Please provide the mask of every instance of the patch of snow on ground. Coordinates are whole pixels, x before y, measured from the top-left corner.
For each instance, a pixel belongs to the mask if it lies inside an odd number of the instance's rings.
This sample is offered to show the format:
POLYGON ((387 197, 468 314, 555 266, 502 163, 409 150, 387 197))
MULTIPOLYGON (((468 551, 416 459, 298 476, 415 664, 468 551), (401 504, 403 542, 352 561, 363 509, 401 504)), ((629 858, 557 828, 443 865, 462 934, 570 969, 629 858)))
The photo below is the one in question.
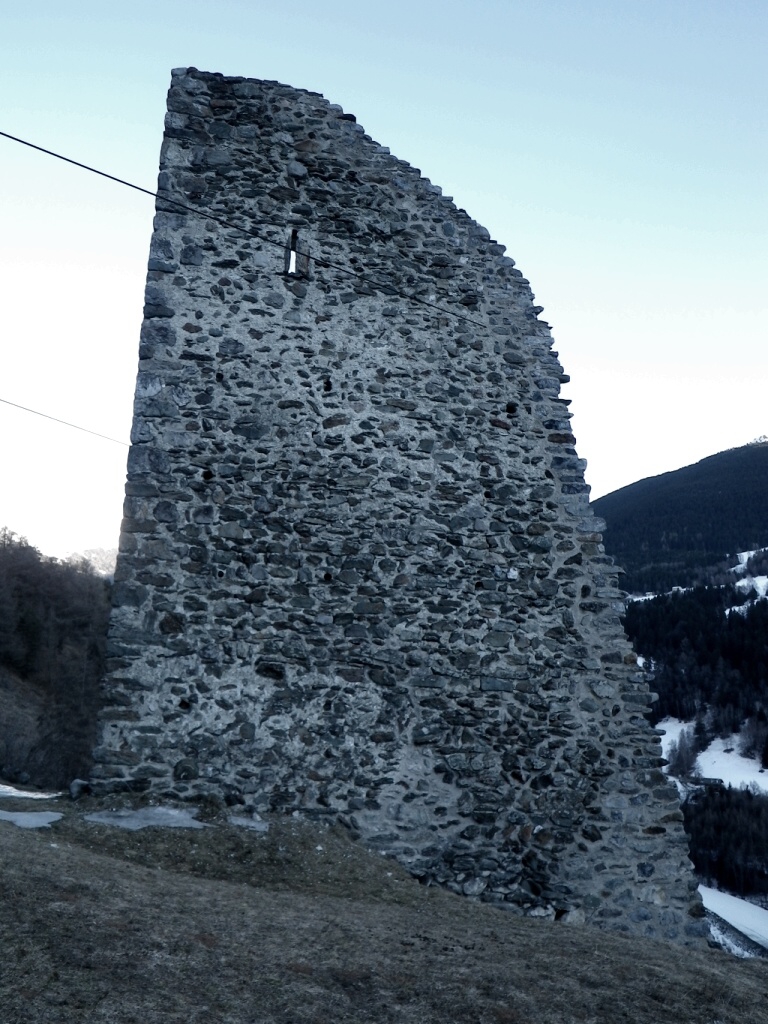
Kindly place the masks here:
POLYGON ((736 565, 732 567, 730 571, 740 574, 744 573, 746 571, 746 567, 748 560, 757 553, 757 550, 753 551, 749 551, 737 553, 736 558, 737 556, 738 561, 736 565))
POLYGON ((732 607, 725 609, 726 618, 732 614, 736 614, 740 615, 745 616, 749 607, 752 602, 747 602, 746 604, 732 607))
POLYGON ((768 772, 761 768, 757 758, 745 758, 738 754, 739 735, 736 734, 725 739, 716 738, 705 751, 699 754, 696 762, 697 772, 704 777, 722 779, 723 783, 737 788, 755 786, 762 792, 768 793, 768 772))
POLYGON ((252 817, 245 816, 231 815, 228 820, 230 824, 239 827, 247 828, 259 832, 266 833, 269 829, 269 823, 262 820, 256 814, 252 817))
POLYGON ((759 598, 764 598, 768 589, 768 576, 759 576, 753 577, 749 576, 736 582, 735 587, 744 592, 749 592, 752 588, 756 591, 759 598))
POLYGON ((662 756, 668 758, 671 745, 679 741, 680 733, 685 729, 692 728, 694 723, 686 723, 674 718, 668 717, 659 722, 656 728, 658 732, 662 733, 661 738, 662 756))
POLYGON ((739 945, 711 920, 709 922, 710 934, 712 938, 721 948, 735 956, 742 958, 753 958, 754 954, 750 953, 739 945))
POLYGON ((44 800, 56 798, 62 795, 60 792, 50 792, 28 791, 18 789, 8 784, 0 783, 0 797, 31 799, 36 800, 40 799, 44 800))
POLYGON ((88 814, 84 816, 86 821, 118 827, 131 830, 137 830, 150 827, 185 828, 201 829, 208 826, 195 820, 197 810, 188 810, 162 807, 151 807, 135 810, 125 810, 105 811, 88 814))
POLYGON ((757 577, 747 576, 735 583, 735 588, 746 594, 754 591, 756 596, 748 600, 743 604, 725 609, 726 617, 734 613, 745 616, 749 608, 753 606, 757 601, 765 599, 768 592, 768 576, 759 576, 757 577))
MULTIPOLYGON (((670 717, 661 721, 657 726, 656 731, 661 733, 660 740, 661 740, 662 756, 668 759, 671 746, 679 741, 680 734, 685 730, 692 728, 692 723, 687 723, 670 717)), ((663 769, 675 785, 679 798, 683 801, 687 794, 686 786, 676 777, 669 773, 669 766, 665 765, 663 769)))
MULTIPOLYGON (((731 786, 735 788, 754 787, 768 795, 768 771, 762 769, 758 758, 745 758, 738 753, 740 738, 738 733, 724 739, 718 738, 714 739, 707 749, 698 755, 696 763, 696 774, 706 778, 721 779, 725 786, 731 786)), ((661 736, 662 756, 668 758, 671 744, 678 741, 682 730, 695 728, 693 722, 686 723, 674 718, 666 718, 658 724, 657 731, 664 732, 661 736)))
POLYGON ((62 813, 46 812, 12 812, 0 811, 0 821, 7 821, 21 828, 27 829, 46 828, 63 817, 62 813))
POLYGON ((739 898, 700 884, 699 889, 705 908, 715 914, 754 942, 768 949, 768 911, 739 898))

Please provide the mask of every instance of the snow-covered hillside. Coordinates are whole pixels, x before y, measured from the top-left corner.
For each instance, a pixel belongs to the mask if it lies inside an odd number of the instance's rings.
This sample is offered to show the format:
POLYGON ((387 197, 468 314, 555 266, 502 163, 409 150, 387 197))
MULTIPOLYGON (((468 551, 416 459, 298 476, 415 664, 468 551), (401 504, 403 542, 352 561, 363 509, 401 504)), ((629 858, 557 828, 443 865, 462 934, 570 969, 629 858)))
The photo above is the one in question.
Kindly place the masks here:
MULTIPOLYGON (((694 774, 711 779, 720 779, 725 785, 737 788, 750 786, 768 794, 768 771, 762 768, 757 757, 743 757, 739 752, 740 738, 738 732, 726 737, 715 738, 704 751, 698 754, 694 774)), ((740 552, 735 556, 736 564, 731 567, 731 572, 741 577, 735 585, 738 590, 744 593, 754 592, 754 598, 745 604, 727 609, 726 614, 734 612, 744 613, 745 609, 754 602, 765 600, 768 593, 768 576, 752 576, 748 574, 748 562, 756 555, 763 554, 767 549, 740 552)), ((693 721, 683 722, 673 718, 668 718, 659 723, 658 728, 662 733, 662 749, 664 757, 668 757, 673 743, 678 743, 682 732, 695 726, 693 721)), ((657 595, 646 595, 650 598, 657 595)))
MULTIPOLYGON (((755 955, 754 943, 768 950, 768 910, 724 891, 701 885, 699 890, 707 911, 717 917, 710 920, 713 939, 737 956, 755 955), (739 933, 751 940, 740 945, 739 933)), ((721 781, 725 787, 748 788, 753 792, 768 795, 768 770, 762 768, 759 756, 746 757, 739 752, 744 738, 737 732, 727 736, 714 737, 706 748, 697 754, 693 770, 686 780, 675 779, 682 798, 695 786, 695 778, 721 781)), ((744 604, 727 608, 725 614, 744 614, 752 604, 766 600, 768 593, 768 576, 749 574, 749 561, 764 550, 740 552, 730 570, 737 578, 735 589, 745 594, 751 594, 751 599, 744 604)), ((662 753, 667 759, 685 731, 692 738, 695 722, 666 717, 657 727, 661 735, 662 753)))
MULTIPOLYGON (((745 936, 752 942, 768 950, 768 911, 746 900, 701 884, 699 889, 705 908, 732 928, 734 932, 710 919, 711 934, 714 941, 736 956, 745 957, 756 955, 754 948, 749 949, 750 943, 741 944, 737 932, 745 936)), ((736 788, 747 787, 768 794, 768 771, 762 769, 756 758, 745 758, 738 753, 739 738, 737 734, 727 739, 717 738, 696 759, 695 774, 708 779, 720 779, 724 785, 736 788)), ((662 753, 666 757, 685 729, 693 729, 693 724, 669 718, 662 721, 657 728, 661 734, 662 753)), ((682 799, 692 785, 674 778, 682 799)))
MULTIPOLYGON (((709 779, 720 779, 725 786, 731 786, 735 788, 752 787, 768 794, 768 770, 762 769, 757 758, 748 758, 739 754, 739 735, 735 734, 729 737, 714 739, 706 749, 697 756, 694 774, 709 779)), ((680 734, 686 729, 693 729, 694 722, 683 722, 669 717, 658 724, 657 729, 662 732, 661 739, 663 757, 668 757, 671 745, 679 741, 680 734)))

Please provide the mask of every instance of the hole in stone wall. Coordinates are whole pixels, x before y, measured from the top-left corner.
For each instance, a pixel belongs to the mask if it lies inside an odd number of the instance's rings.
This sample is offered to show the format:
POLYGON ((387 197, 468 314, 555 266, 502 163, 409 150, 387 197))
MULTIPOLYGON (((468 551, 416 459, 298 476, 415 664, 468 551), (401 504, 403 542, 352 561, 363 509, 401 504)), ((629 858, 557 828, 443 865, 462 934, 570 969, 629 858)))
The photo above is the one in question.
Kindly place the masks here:
POLYGON ((202 478, 205 480, 211 480, 214 475, 212 471, 207 469, 202 472, 202 478))
POLYGON ((331 573, 326 571, 323 575, 323 579, 326 583, 332 581, 333 577, 331 573))
POLYGON ((323 390, 327 393, 332 390, 332 385, 330 379, 325 379, 323 382, 323 390))
POLYGON ((506 403, 506 413, 508 418, 510 418, 516 414, 518 408, 517 403, 511 402, 506 403))
POLYGON ((581 598, 588 598, 591 594, 591 589, 588 585, 584 585, 581 589, 581 598))
POLYGON ((256 672, 260 675, 264 677, 276 680, 282 680, 285 676, 285 672, 284 668, 281 664, 274 662, 259 662, 256 666, 256 672))

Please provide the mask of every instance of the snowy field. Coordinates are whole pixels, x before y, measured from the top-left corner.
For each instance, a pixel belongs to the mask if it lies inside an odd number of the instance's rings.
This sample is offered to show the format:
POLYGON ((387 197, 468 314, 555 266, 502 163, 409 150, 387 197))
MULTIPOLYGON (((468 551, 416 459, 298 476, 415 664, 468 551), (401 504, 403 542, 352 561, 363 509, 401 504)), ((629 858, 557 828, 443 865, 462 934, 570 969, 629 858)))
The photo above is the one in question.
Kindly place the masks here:
MULTIPOLYGON (((721 779, 725 785, 737 788, 750 786, 768 794, 768 771, 761 769, 758 759, 741 757, 738 752, 739 738, 737 734, 725 739, 716 739, 697 757, 696 772, 703 777, 721 779)), ((700 884, 699 889, 705 907, 754 942, 768 949, 768 911, 730 894, 700 884)), ((663 756, 667 756, 672 743, 677 741, 682 730, 693 727, 693 723, 670 718, 659 723, 663 756)), ((715 939, 737 956, 749 956, 730 940, 713 924, 711 928, 715 939)), ((686 787, 675 779, 682 796, 686 787)))
MULTIPOLYGON (((698 755, 696 762, 696 773, 705 778, 721 779, 724 785, 736 788, 755 787, 761 792, 768 794, 768 771, 762 768, 758 759, 742 757, 738 752, 739 738, 738 733, 724 739, 718 738, 714 739, 707 749, 698 755)), ((672 718, 663 719, 656 728, 664 731, 661 740, 663 757, 667 757, 671 744, 679 739, 680 733, 687 728, 693 728, 693 722, 686 723, 672 718)))
POLYGON ((741 757, 738 753, 739 735, 734 735, 726 739, 715 739, 705 751, 698 755, 696 764, 698 772, 704 777, 721 779, 726 786, 741 787, 757 787, 762 793, 768 793, 768 771, 762 769, 758 759, 741 757))

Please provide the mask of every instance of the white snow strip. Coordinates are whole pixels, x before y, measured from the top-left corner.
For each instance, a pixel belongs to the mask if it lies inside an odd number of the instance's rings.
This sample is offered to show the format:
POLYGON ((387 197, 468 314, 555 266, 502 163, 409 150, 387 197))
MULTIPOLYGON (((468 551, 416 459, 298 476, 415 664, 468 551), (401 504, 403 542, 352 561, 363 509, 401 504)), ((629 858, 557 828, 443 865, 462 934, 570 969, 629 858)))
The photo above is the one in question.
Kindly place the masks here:
POLYGON ((63 817, 62 813, 46 812, 12 812, 0 811, 0 820, 9 822, 21 828, 27 829, 46 828, 63 817))
POLYGON ((151 807, 135 810, 125 810, 105 811, 88 814, 84 816, 86 821, 132 830, 137 830, 149 827, 182 828, 200 829, 208 826, 195 820, 197 810, 188 810, 162 806, 160 807, 151 807))
POLYGON ((691 587, 673 586, 670 591, 662 592, 647 592, 642 595, 627 595, 625 599, 627 603, 631 603, 648 601, 663 596, 670 596, 674 594, 683 594, 691 591, 695 588, 691 587))
POLYGON ((0 783, 0 797, 40 800, 53 799, 63 795, 59 792, 24 791, 10 785, 0 783))
POLYGON ((768 949, 768 911, 739 898, 702 885, 699 888, 705 908, 714 913, 751 940, 768 949))

